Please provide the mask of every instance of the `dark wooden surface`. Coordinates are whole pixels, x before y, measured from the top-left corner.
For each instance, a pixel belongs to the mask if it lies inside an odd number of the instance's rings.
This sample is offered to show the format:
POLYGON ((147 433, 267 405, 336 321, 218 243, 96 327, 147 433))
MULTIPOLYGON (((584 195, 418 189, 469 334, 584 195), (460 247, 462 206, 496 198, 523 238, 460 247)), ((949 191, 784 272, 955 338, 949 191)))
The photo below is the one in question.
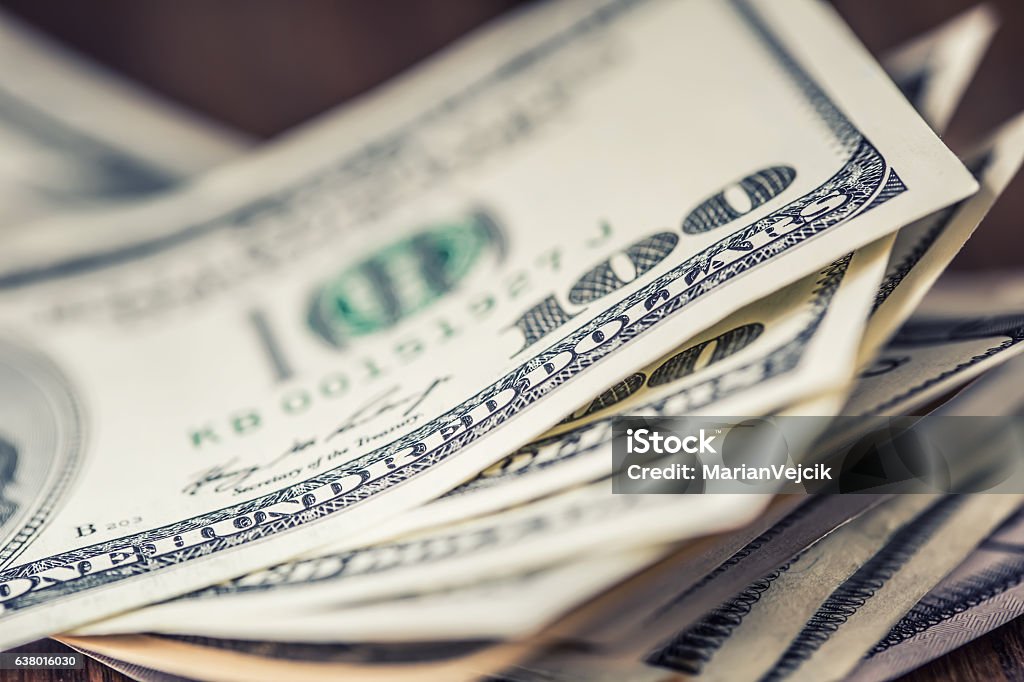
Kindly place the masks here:
MULTIPOLYGON (((183 0, 1 0, 0 4, 69 44, 158 91, 257 136, 270 137, 368 89, 517 2, 512 0, 183 0)), ((1024 109, 1024 0, 993 0, 1004 22, 945 139, 954 150, 962 150, 996 124, 1024 109)), ((877 54, 975 4, 972 0, 836 0, 835 4, 871 50, 877 54)), ((905 678, 919 682, 938 680, 1024 680, 1024 621, 1017 620, 905 678)), ((1021 266, 1024 250, 1021 219, 1024 214, 1024 177, 1018 178, 953 266, 973 270, 1021 266)), ((2 680, 84 680, 110 682, 128 679, 92 662, 83 672, 41 673, 0 672, 2 680)), ((19 651, 63 651, 57 642, 41 641, 19 651)))

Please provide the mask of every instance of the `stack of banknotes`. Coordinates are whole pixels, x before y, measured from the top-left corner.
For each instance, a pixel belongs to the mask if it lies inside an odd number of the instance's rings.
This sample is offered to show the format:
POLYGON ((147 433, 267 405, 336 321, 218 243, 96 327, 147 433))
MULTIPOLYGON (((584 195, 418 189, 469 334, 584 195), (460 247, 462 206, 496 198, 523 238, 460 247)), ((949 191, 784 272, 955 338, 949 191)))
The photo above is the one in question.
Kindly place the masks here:
POLYGON ((1024 273, 939 277, 1016 173, 1024 155, 1024 118, 1017 117, 956 155, 939 139, 999 23, 985 6, 958 17, 876 62, 830 7, 812 0, 604 0, 532 4, 501 18, 363 97, 261 146, 129 85, 6 17, 0 25, 0 618, 0 649, 52 636, 140 680, 883 680, 932 660, 1024 612, 1024 497, 1020 494, 614 494, 611 480, 613 425, 621 416, 774 416, 1014 415, 1022 411, 1024 273))

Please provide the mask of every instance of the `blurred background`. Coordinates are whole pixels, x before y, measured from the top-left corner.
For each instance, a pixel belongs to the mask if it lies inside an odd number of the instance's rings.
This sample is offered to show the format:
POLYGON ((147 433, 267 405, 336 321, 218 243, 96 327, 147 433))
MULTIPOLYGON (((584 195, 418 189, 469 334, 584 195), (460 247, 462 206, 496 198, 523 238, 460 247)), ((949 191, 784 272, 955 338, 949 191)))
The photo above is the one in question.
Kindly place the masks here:
MULTIPOLYGON (((0 0, 0 4, 40 29, 152 89, 252 135, 268 138, 366 91, 487 20, 519 4, 519 0, 217 0, 0 0)), ((991 0, 1003 23, 945 138, 959 152, 996 125, 1024 108, 1024 0, 991 0)), ((876 55, 978 3, 974 0, 835 0, 834 5, 876 55)), ((1019 177, 955 262, 954 269, 981 269, 1022 265, 1021 248, 1005 248, 1009 244, 1024 246, 1019 233, 1024 212, 1024 178, 1019 177)))

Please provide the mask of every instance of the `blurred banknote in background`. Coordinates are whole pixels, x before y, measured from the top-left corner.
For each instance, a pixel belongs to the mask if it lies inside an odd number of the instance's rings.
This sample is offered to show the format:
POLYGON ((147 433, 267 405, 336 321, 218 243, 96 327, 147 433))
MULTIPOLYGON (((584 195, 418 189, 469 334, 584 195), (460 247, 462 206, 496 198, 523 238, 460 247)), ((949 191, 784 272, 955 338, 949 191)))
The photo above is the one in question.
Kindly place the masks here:
POLYGON ((51 635, 136 679, 434 679, 443 680, 880 679, 905 672, 987 631, 951 614, 937 641, 927 613, 1006 608, 1023 573, 999 548, 1015 541, 1022 491, 896 495, 889 490, 846 495, 696 494, 613 493, 614 426, 623 417, 816 417, 809 429, 785 433, 794 458, 828 457, 834 417, 994 412, 1012 389, 1024 338, 1024 281, 1007 272, 986 286, 941 275, 1011 181, 1024 158, 1024 117, 1008 121, 959 159, 940 139, 998 24, 994 13, 981 6, 875 62, 831 8, 809 0, 612 0, 542 3, 518 9, 353 102, 262 146, 130 86, 9 19, 0 17, 0 245, 0 644, 9 649, 51 635), (980 602, 960 593, 994 565, 1001 576, 980 602))
POLYGON ((241 154, 250 142, 245 137, 132 86, 94 64, 83 62, 7 14, 0 14, 0 107, 0 143, 4 151, 0 167, 0 226, 18 225, 57 212, 87 208, 165 191, 180 181, 241 154))

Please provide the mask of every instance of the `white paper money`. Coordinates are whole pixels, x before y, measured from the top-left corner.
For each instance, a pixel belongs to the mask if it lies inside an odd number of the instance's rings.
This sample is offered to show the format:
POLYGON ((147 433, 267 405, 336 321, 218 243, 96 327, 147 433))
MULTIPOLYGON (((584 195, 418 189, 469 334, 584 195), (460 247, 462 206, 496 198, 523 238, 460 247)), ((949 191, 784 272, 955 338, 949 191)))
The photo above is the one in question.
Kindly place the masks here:
POLYGON ((550 645, 501 673, 504 680, 536 680, 659 680, 673 674, 644 662, 655 643, 664 641, 696 622, 709 610, 748 585, 752 580, 762 577, 878 503, 884 496, 855 495, 812 499, 780 519, 778 512, 793 508, 783 496, 752 524, 709 542, 700 542, 588 604, 572 617, 545 630, 550 645), (733 550, 723 555, 720 550, 731 546, 733 550), (745 536, 747 541, 732 542, 745 536))
MULTIPOLYGON (((36 219, 57 211, 77 210, 163 191, 186 177, 238 156, 250 143, 248 139, 156 96, 75 55, 5 13, 0 13, 0 144, 5 152, 0 160, 0 225, 5 226, 36 219)), ((81 239, 83 235, 67 232, 67 239, 81 239)))
MULTIPOLYGON (((413 594, 423 595, 500 576, 552 566, 580 554, 614 547, 617 551, 678 541, 744 526, 767 504, 767 497, 752 495, 612 495, 608 478, 495 513, 414 533, 396 534, 399 538, 378 544, 342 543, 328 551, 245 575, 235 580, 77 629, 78 635, 141 632, 196 633, 197 618, 203 633, 219 637, 311 639, 337 637, 338 629, 325 625, 333 618, 351 621, 348 604, 413 594), (278 614, 272 621, 259 617, 270 612, 278 614)), ((579 453, 595 471, 608 475, 612 466, 610 426, 601 442, 579 453)), ((792 407, 787 412, 801 414, 831 414, 843 403, 819 401, 792 407)), ((795 453, 814 442, 822 429, 809 431, 791 430, 786 438, 795 453)), ((561 434, 561 446, 549 445, 572 458, 574 434, 561 434)), ((430 503, 395 520, 429 513, 430 503)), ((412 527, 412 523, 385 523, 385 528, 412 527)), ((498 619, 510 615, 500 611, 489 611, 498 619)), ((461 604, 471 600, 458 595, 452 601, 461 604)), ((443 636, 437 628, 421 635, 443 636)), ((544 485, 551 478, 539 476, 544 485)), ((471 627, 468 617, 460 621, 471 627)))
MULTIPOLYGON (((765 506, 769 498, 758 495, 614 495, 608 478, 595 483, 507 511, 448 526, 399 541, 277 565, 174 600, 79 629, 80 634, 157 632, 251 639, 289 639, 295 641, 338 641, 339 636, 352 637, 351 631, 335 628, 331 619, 358 624, 348 613, 347 604, 396 598, 404 594, 423 594, 557 565, 586 553, 640 549, 727 530, 747 522, 765 506)), ((517 611, 513 613, 491 612, 497 619, 533 618, 517 611)), ((471 625, 469 615, 461 614, 461 622, 471 625)))
POLYGON ((1024 348, 1019 342, 1024 339, 1021 322, 1024 305, 1024 282, 1016 282, 1016 297, 997 297, 980 288, 957 292, 954 278, 951 284, 932 291, 925 298, 920 309, 889 343, 874 362, 860 377, 843 412, 850 415, 882 415, 905 414, 924 407, 987 371, 1017 356, 1024 348))
POLYGON ((1021 495, 949 496, 914 523, 905 527, 878 553, 831 595, 762 680, 841 680, 852 670, 867 650, 885 634, 914 603, 962 561, 986 535, 1019 507, 1021 495))
MULTIPOLYGON (((361 546, 510 507, 607 474, 608 454, 599 446, 610 438, 611 416, 625 412, 633 414, 768 414, 803 395, 823 395, 849 380, 849 347, 865 315, 863 303, 887 244, 881 242, 859 250, 856 258, 845 258, 763 300, 755 302, 680 346, 676 351, 603 392, 546 435, 511 454, 434 502, 335 546, 339 549, 361 546)), ((970 48, 980 53, 990 34, 978 30, 977 10, 896 51, 885 60, 906 81, 914 82, 912 104, 932 123, 959 98, 970 75, 948 57, 970 48)), ((800 407, 803 414, 833 414, 837 410, 820 405, 800 407)))
POLYGON ((952 398, 937 409, 936 414, 951 416, 1024 416, 1024 397, 1021 393, 1020 388, 1024 379, 1024 358, 1017 357, 986 373, 960 391, 952 398))
MULTIPOLYGON (((242 628, 245 632, 269 631, 272 640, 298 642, 374 642, 437 641, 471 639, 525 640, 564 613, 644 568, 665 554, 666 548, 657 546, 589 556, 515 575, 500 575, 454 589, 404 595, 400 598, 311 610, 300 614, 291 611, 279 628, 242 628)), ((223 625, 223 632, 233 631, 228 625, 223 625)))
POLYGON ((969 199, 903 229, 897 235, 885 276, 862 341, 860 363, 864 365, 872 361, 879 350, 910 315, 1018 172, 1024 157, 1024 113, 1005 124, 975 150, 965 157, 965 161, 981 185, 980 191, 969 199))
POLYGON ((140 224, 169 237, 68 268, 33 270, 33 255, 53 254, 54 230, 41 226, 4 253, 23 259, 22 275, 6 280, 0 316, 12 339, 4 342, 4 389, 20 399, 2 428, 20 462, 34 462, 34 479, 19 473, 18 510, 6 525, 0 591, 0 645, 8 646, 228 578, 343 537, 447 490, 542 431, 586 398, 751 301, 974 190, 969 174, 920 122, 828 9, 809 2, 572 3, 524 12, 349 111, 163 200, 80 223, 98 242, 140 224), (692 93, 713 93, 706 106, 692 107, 692 93))
POLYGON ((889 541, 893 534, 936 501, 937 495, 900 495, 863 514, 746 588, 648 656, 648 662, 702 680, 754 680, 770 668, 828 597, 889 541))
MULTIPOLYGON (((845 341, 855 337, 861 311, 858 288, 872 276, 865 273, 856 283, 839 263, 737 313, 681 346, 676 352, 631 375, 582 407, 545 437, 508 456, 472 480, 415 513, 396 518, 388 527, 407 532, 456 519, 467 513, 484 513, 599 474, 606 457, 585 455, 602 432, 607 434, 611 420, 600 418, 616 414, 767 414, 800 396, 827 392, 849 375, 844 368, 845 341), (572 441, 553 436, 576 428, 572 441), (755 380, 757 389, 737 390, 755 380)), ((979 7, 885 57, 886 69, 903 85, 913 104, 937 131, 944 128, 994 30, 995 20, 990 9, 979 7)), ((908 291, 917 286, 921 296, 931 283, 919 269, 937 272, 947 263, 933 257, 908 261, 905 252, 899 260, 890 263, 888 298, 917 301, 921 297, 908 291), (907 286, 897 288, 896 271, 907 286)), ((896 314, 892 300, 873 318, 870 331, 884 335, 882 320, 889 324, 910 312, 904 304, 896 314)), ((916 224, 899 232, 911 231, 911 239, 898 238, 901 244, 922 241, 916 224)), ((860 251, 856 263, 871 263, 867 247, 860 251)), ((957 227, 974 218, 973 213, 954 223, 957 227)), ((993 188, 1005 173, 989 178, 993 188)), ((883 243, 870 247, 881 252, 883 243)), ((981 204, 993 199, 987 193, 981 204)))
MULTIPOLYGON (((385 600, 360 602, 303 611, 287 611, 276 628, 269 621, 260 626, 250 623, 237 628, 225 620, 209 627, 193 628, 187 633, 235 638, 293 642, 379 642, 438 641, 473 639, 520 640, 528 638, 568 611, 656 561, 666 553, 666 547, 651 546, 612 553, 604 552, 513 575, 498 574, 468 585, 420 593, 414 591, 385 600)), ((239 617, 269 620, 267 614, 243 610, 239 617)), ((186 629, 180 626, 169 625, 160 630, 170 632, 186 629)))
MULTIPOLYGON (((969 642, 1004 624, 1024 612, 1024 567, 1021 563, 1024 547, 1024 514, 1018 512, 988 538, 960 565, 916 604, 868 654, 851 675, 850 680, 882 680, 896 678, 969 642)), ((935 413, 945 416, 967 416, 1022 415, 1020 388, 1024 366, 1020 357, 987 373, 941 406, 935 413)))
POLYGON ((857 495, 844 497, 812 498, 780 519, 762 515, 755 522, 724 536, 702 551, 656 576, 647 578, 642 586, 611 602, 603 618, 597 617, 561 635, 563 639, 584 642, 589 655, 600 653, 604 656, 641 662, 654 645, 689 627, 716 606, 809 547, 837 528, 876 506, 885 496, 857 495))
POLYGON ((918 602, 867 654, 848 679, 858 681, 894 679, 995 629, 1024 612, 1024 565, 1021 558, 1024 553, 1024 514, 1018 512, 982 544, 957 568, 918 602))
POLYGON ((603 477, 610 472, 612 421, 619 414, 656 416, 687 415, 760 415, 777 413, 785 406, 787 414, 836 415, 843 401, 829 396, 850 382, 858 338, 888 254, 887 243, 876 243, 863 248, 766 299, 755 302, 686 342, 679 348, 607 390, 539 438, 502 459, 453 490, 421 508, 332 545, 336 549, 362 546, 478 515, 490 513, 603 477), (793 406, 793 401, 806 395, 822 398, 793 406))
POLYGON ((706 414, 765 414, 808 397, 840 389, 852 379, 851 357, 867 313, 865 295, 879 280, 889 253, 889 240, 882 240, 832 263, 828 267, 766 299, 754 303, 691 339, 684 347, 638 371, 590 401, 553 429, 552 433, 564 432, 588 421, 615 414, 685 415, 706 414))

